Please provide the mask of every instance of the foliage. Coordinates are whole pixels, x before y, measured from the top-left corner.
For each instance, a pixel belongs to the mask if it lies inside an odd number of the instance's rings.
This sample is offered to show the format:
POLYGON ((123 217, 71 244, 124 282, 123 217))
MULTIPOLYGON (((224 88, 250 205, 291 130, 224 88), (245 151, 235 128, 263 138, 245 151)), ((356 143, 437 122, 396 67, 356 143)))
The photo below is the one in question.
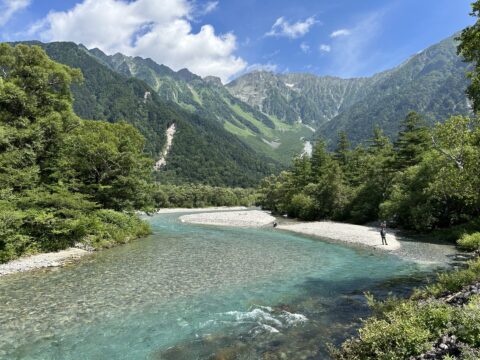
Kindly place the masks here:
POLYGON ((453 318, 453 309, 445 305, 428 305, 421 306, 413 301, 404 301, 394 308, 381 314, 380 316, 367 319, 359 331, 358 341, 351 340, 344 343, 341 350, 334 354, 335 359, 361 359, 400 360, 407 359, 411 356, 421 354, 430 348, 432 344, 445 330, 453 318))
POLYGON ((467 93, 472 102, 474 110, 477 114, 480 109, 480 55, 478 50, 480 47, 480 2, 478 0, 472 3, 472 12, 469 14, 477 19, 474 25, 465 28, 457 39, 460 43, 457 50, 459 55, 463 56, 466 61, 473 64, 473 69, 468 73, 471 83, 468 88, 467 93))
POLYGON ((0 44, 0 239, 0 262, 4 262, 23 254, 63 249, 77 242, 90 242, 97 247, 124 241, 149 233, 148 227, 134 216, 104 209, 109 208, 120 210, 131 209, 142 206, 149 179, 151 164, 143 154, 143 139, 131 125, 103 123, 81 120, 73 113, 70 86, 73 81, 81 80, 81 73, 51 60, 40 47, 34 46, 0 44), (101 181, 91 181, 94 172, 101 181))
POLYGON ((310 158, 305 156, 295 160, 290 170, 264 180, 260 187, 260 203, 264 208, 308 220, 321 219, 345 220, 357 223, 363 223, 380 219, 388 220, 391 224, 419 231, 426 231, 470 223, 475 230, 475 220, 480 214, 480 132, 477 120, 459 116, 452 117, 442 124, 428 127, 417 113, 410 113, 403 122, 397 141, 393 145, 379 128, 375 128, 367 147, 359 146, 352 150, 348 146, 348 138, 342 133, 335 153, 327 152, 324 142, 318 141, 310 158))
POLYGON ((124 122, 114 124, 96 121, 82 121, 80 125, 73 131, 69 133, 59 154, 57 178, 73 187, 82 193, 87 194, 96 202, 104 207, 118 210, 127 209, 136 209, 147 206, 149 202, 149 183, 153 161, 144 155, 144 138, 135 128, 124 122))
POLYGON ((439 296, 447 292, 455 292, 459 290, 463 287, 476 281, 480 280, 480 259, 467 262, 467 267, 463 269, 459 269, 449 272, 439 274, 437 281, 433 284, 428 286, 422 291, 418 291, 415 296, 418 298, 424 298, 431 295, 434 296, 439 296))
POLYGON ((411 356, 417 356, 430 349, 433 344, 442 336, 446 334, 455 334, 461 343, 462 359, 474 359, 478 358, 480 343, 480 296, 472 295, 468 304, 461 306, 452 306, 431 298, 454 292, 480 279, 480 260, 478 259, 469 263, 467 268, 440 275, 437 283, 433 284, 422 290, 417 290, 412 298, 404 300, 391 298, 383 302, 374 301, 369 295, 369 304, 374 308, 374 316, 364 321, 357 337, 348 340, 338 349, 332 349, 332 356, 336 359, 407 359, 411 356))
POLYGON ((171 207, 192 208, 215 206, 250 206, 255 205, 256 199, 256 193, 254 189, 232 188, 213 187, 208 185, 197 185, 193 184, 187 185, 164 185, 156 184, 153 191, 154 204, 155 208, 167 208, 171 207))
POLYGON ((457 242, 460 247, 461 248, 468 251, 472 251, 480 249, 480 232, 475 232, 477 233, 469 234, 464 234, 457 242))

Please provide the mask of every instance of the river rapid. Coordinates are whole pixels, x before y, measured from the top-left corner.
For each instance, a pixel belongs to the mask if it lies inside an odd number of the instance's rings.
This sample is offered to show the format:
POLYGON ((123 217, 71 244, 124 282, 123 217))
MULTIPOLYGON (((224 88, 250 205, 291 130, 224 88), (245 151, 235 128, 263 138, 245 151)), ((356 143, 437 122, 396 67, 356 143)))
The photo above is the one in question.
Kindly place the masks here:
POLYGON ((84 258, 77 264, 54 270, 17 274, 0 278, 0 359, 274 359, 328 359, 327 343, 337 344, 353 333, 361 318, 370 314, 363 293, 369 291, 381 298, 390 292, 406 296, 413 287, 426 281, 436 268, 436 264, 422 264, 388 254, 321 241, 268 228, 252 229, 190 225, 179 222, 177 214, 164 214, 148 218, 155 232, 147 238, 84 258))

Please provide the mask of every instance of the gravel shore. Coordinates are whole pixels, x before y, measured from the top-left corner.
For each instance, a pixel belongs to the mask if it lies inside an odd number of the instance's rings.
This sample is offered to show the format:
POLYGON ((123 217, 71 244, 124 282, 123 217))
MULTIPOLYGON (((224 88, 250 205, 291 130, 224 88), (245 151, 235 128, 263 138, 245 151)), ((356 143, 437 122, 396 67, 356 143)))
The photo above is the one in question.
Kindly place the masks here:
MULTIPOLYGON (((306 235, 367 246, 389 251, 399 250, 401 246, 394 233, 388 232, 387 237, 388 245, 382 245, 379 229, 374 227, 356 225, 326 221, 316 222, 299 222, 282 224, 281 219, 277 229, 284 230, 306 235)), ((241 227, 258 227, 271 225, 276 219, 267 212, 258 210, 253 210, 249 211, 241 211, 219 212, 200 213, 180 216, 180 220, 184 222, 198 224, 241 227)))
POLYGON ((196 214, 184 215, 180 217, 180 221, 188 223, 209 225, 242 227, 260 227, 272 224, 275 220, 275 218, 266 212, 258 210, 251 210, 249 211, 239 211, 217 212, 202 213, 196 214))
POLYGON ((388 245, 382 245, 379 229, 374 227, 364 226, 326 221, 322 221, 318 222, 301 222, 293 224, 278 225, 278 229, 289 231, 297 233, 340 241, 368 246, 384 250, 392 251, 400 249, 401 245, 397 239, 395 234, 387 231, 387 239, 388 245))
POLYGON ((67 249, 56 252, 44 253, 23 257, 0 265, 0 276, 21 272, 45 268, 58 267, 71 262, 91 252, 82 249, 74 248, 67 249))

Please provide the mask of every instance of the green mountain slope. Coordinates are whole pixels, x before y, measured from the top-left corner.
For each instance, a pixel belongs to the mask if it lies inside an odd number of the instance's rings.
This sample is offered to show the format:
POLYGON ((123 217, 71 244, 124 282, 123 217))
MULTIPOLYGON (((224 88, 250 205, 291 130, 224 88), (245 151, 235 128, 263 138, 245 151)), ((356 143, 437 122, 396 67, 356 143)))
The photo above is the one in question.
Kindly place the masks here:
POLYGON ((456 48, 453 36, 413 56, 407 61, 394 69, 366 78, 343 79, 332 77, 322 77, 306 74, 276 74, 265 72, 256 72, 245 75, 231 82, 227 87, 231 94, 257 109, 290 123, 301 122, 311 125, 318 130, 318 134, 329 140, 335 140, 338 131, 345 130, 354 144, 370 138, 374 125, 380 125, 390 137, 397 133, 399 123, 409 111, 416 111, 425 115, 430 122, 443 120, 451 114, 465 114, 469 112, 465 91, 468 83, 465 74, 467 67, 456 54, 456 48))
POLYGON ((424 115, 427 121, 431 124, 438 121, 443 122, 451 115, 468 114, 470 109, 465 92, 469 82, 466 77, 467 65, 456 54, 456 47, 453 37, 445 40, 417 54, 393 70, 377 75, 382 78, 366 92, 365 98, 356 103, 320 128, 321 133, 328 139, 334 138, 338 131, 345 130, 354 142, 360 142, 372 135, 372 128, 377 125, 384 129, 385 133, 391 137, 398 132, 400 121, 412 110, 424 115))
POLYGON ((156 159, 158 159, 165 145, 165 133, 168 126, 175 123, 177 128, 172 147, 168 155, 166 166, 157 174, 160 179, 178 183, 191 182, 215 185, 242 186, 253 186, 263 177, 277 170, 278 164, 264 156, 260 155, 234 135, 225 130, 220 123, 187 111, 173 102, 166 101, 156 94, 150 86, 138 79, 124 76, 106 66, 106 64, 90 54, 84 47, 72 43, 58 42, 45 44, 34 42, 44 48, 49 56, 56 61, 82 70, 85 79, 82 84, 74 85, 72 89, 74 96, 74 110, 80 116, 87 119, 104 120, 112 122, 124 120, 136 126, 147 139, 146 152, 156 159))
POLYGON ((233 134, 260 153, 285 163, 290 161, 292 155, 300 153, 303 147, 303 138, 310 138, 313 131, 304 125, 292 122, 288 123, 280 120, 275 116, 269 116, 235 97, 224 87, 219 79, 211 76, 204 79, 184 69, 176 72, 165 66, 157 64, 153 60, 127 56, 118 53, 109 57, 98 49, 93 49, 89 52, 113 70, 128 77, 133 77, 143 80, 153 88, 162 99, 175 102, 184 109, 203 118, 215 121, 221 124, 225 130, 233 134))

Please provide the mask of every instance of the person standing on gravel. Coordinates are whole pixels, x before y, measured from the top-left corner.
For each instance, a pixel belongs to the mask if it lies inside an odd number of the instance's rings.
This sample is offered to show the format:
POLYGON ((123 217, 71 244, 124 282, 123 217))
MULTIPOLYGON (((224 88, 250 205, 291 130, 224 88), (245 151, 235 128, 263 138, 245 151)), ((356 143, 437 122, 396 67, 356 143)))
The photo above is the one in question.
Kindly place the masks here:
POLYGON ((386 222, 382 222, 381 225, 380 233, 382 241, 382 245, 388 245, 386 238, 386 222))

